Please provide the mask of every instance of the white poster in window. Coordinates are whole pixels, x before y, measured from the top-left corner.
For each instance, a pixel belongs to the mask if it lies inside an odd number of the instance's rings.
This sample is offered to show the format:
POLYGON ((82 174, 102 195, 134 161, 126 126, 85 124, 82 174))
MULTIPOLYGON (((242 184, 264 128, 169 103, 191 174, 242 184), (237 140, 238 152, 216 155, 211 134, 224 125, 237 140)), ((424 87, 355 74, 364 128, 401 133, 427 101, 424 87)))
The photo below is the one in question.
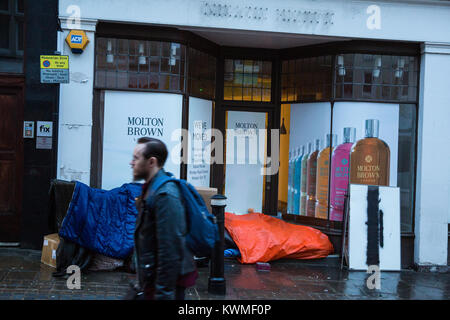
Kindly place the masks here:
POLYGON ((211 144, 211 135, 212 101, 191 97, 189 99, 189 124, 188 128, 189 132, 188 145, 188 152, 187 179, 188 182, 197 187, 210 187, 210 154, 205 153, 205 148, 211 144))
POLYGON ((399 104, 360 102, 335 102, 333 110, 333 133, 338 135, 338 145, 343 142, 343 131, 344 127, 352 127, 356 128, 356 141, 364 138, 365 134, 365 121, 369 119, 377 119, 379 124, 378 138, 384 141, 388 146, 390 151, 389 180, 389 186, 397 187, 397 172, 399 129, 399 104))
POLYGON ((267 113, 253 112, 228 111, 226 142, 225 194, 227 198, 227 212, 231 212, 237 214, 246 214, 250 208, 255 212, 262 212, 264 180, 264 176, 261 172, 264 160, 259 156, 262 154, 266 155, 266 142, 264 138, 260 139, 259 135, 263 133, 258 130, 265 130, 267 113))
POLYGON ((172 153, 177 153, 180 149, 182 118, 182 96, 174 94, 142 92, 105 91, 104 114, 102 181, 102 189, 110 189, 119 187, 123 184, 132 182, 133 178, 130 163, 135 145, 140 137, 151 137, 159 139, 166 144, 169 154, 164 168, 179 178, 180 170, 180 161, 174 162, 172 158, 172 153))

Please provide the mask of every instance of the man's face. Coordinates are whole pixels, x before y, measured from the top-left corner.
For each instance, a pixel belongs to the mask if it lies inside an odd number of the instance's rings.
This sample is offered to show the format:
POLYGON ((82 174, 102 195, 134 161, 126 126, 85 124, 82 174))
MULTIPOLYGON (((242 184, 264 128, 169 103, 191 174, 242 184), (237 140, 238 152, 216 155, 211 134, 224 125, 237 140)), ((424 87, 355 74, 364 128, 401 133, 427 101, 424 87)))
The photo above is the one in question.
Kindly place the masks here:
POLYGON ((133 177, 134 181, 142 180, 142 179, 146 180, 148 178, 150 170, 151 170, 151 159, 153 158, 147 159, 143 156, 143 151, 145 147, 145 144, 137 144, 133 152, 133 157, 130 163, 131 166, 133 170, 133 177))

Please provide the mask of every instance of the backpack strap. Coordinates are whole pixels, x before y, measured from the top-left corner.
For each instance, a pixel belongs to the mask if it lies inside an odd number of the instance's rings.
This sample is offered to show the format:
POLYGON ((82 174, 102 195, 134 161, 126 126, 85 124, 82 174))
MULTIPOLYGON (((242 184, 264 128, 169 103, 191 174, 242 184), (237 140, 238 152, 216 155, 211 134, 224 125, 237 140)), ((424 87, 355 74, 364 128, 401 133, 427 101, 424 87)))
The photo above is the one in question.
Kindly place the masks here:
POLYGON ((145 199, 147 203, 152 208, 154 196, 160 187, 161 187, 166 183, 170 181, 178 181, 174 177, 172 173, 168 172, 165 173, 167 174, 162 175, 155 180, 151 185, 148 190, 149 194, 149 196, 145 199))

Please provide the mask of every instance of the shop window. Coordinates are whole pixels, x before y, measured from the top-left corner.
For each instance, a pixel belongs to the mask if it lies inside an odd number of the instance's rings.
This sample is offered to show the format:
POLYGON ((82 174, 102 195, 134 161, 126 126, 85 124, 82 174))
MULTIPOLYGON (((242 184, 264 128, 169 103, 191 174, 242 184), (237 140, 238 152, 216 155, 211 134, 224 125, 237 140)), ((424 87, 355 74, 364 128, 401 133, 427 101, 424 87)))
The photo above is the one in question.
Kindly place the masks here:
POLYGON ((344 198, 350 183, 399 187, 401 207, 401 232, 412 232, 412 225, 414 194, 414 181, 416 126, 416 104, 341 101, 333 104, 326 102, 287 104, 282 105, 282 116, 289 133, 285 139, 281 139, 281 155, 279 199, 278 210, 293 216, 302 216, 314 219, 318 222, 329 220, 335 226, 339 226, 343 217, 344 198))
POLYGON ((224 88, 224 100, 246 101, 269 102, 271 101, 271 95, 272 63, 268 61, 244 60, 236 59, 225 59, 224 88))
POLYGON ((335 72, 336 86, 336 99, 392 101, 416 101, 418 65, 416 57, 406 56, 380 55, 366 54, 342 54, 336 56, 335 72))
POLYGON ((331 94, 331 88, 332 78, 331 76, 332 60, 331 56, 321 56, 315 57, 286 60, 282 62, 282 81, 281 85, 282 89, 282 102, 293 101, 318 101, 330 99, 331 94))
POLYGON ((200 51, 190 47, 189 52, 189 81, 190 87, 189 91, 190 95, 210 99, 215 99, 216 58, 206 53, 200 51))
POLYGON ((96 66, 95 85, 97 88, 112 89, 126 89, 128 88, 141 90, 175 92, 180 93, 184 92, 184 70, 186 51, 185 46, 177 43, 128 39, 100 38, 97 39, 96 56, 96 66))
POLYGON ((23 61, 24 39, 24 0, 0 0, 0 72, 11 73, 23 73, 23 61))

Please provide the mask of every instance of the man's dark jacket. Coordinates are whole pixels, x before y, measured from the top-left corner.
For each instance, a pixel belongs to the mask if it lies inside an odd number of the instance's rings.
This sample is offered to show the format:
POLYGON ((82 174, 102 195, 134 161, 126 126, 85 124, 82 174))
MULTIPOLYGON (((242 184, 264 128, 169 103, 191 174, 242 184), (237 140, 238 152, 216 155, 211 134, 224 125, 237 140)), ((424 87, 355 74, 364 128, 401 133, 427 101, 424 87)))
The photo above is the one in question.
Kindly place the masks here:
MULTIPOLYGON (((140 288, 146 291, 154 289, 154 299, 174 299, 177 280, 181 276, 194 271, 196 267, 192 254, 186 244, 187 224, 183 199, 178 187, 175 182, 167 182, 157 190, 154 196, 151 209, 148 203, 148 196, 143 202, 140 196, 137 201, 138 215, 134 237, 135 238, 136 272, 140 288)), ((166 173, 161 169, 149 183, 149 190, 157 177, 166 173)))

